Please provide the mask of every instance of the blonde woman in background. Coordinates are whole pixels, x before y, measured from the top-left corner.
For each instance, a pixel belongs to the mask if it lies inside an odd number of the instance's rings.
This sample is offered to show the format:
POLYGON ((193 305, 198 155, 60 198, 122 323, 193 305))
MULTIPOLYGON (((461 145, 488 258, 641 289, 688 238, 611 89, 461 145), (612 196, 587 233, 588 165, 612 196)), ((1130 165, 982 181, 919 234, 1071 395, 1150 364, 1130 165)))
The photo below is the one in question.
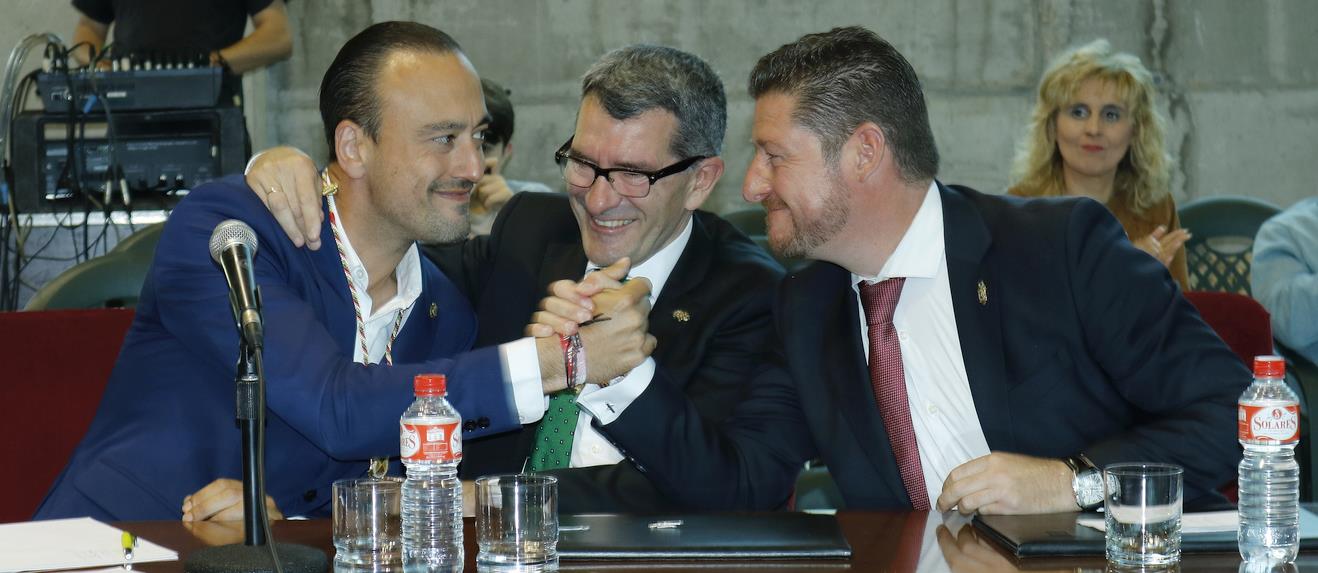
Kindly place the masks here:
POLYGON ((1184 244, 1191 234, 1180 227, 1169 185, 1170 160, 1164 149, 1164 121, 1155 105, 1155 92, 1152 76, 1135 55, 1113 52, 1107 40, 1098 40, 1063 54, 1049 66, 1039 85, 1038 96, 1027 139, 1018 151, 1013 170, 1014 185, 1007 192, 1021 196, 1088 196, 1106 205, 1120 222, 1134 245, 1160 260, 1183 290, 1187 290, 1188 280, 1184 244))

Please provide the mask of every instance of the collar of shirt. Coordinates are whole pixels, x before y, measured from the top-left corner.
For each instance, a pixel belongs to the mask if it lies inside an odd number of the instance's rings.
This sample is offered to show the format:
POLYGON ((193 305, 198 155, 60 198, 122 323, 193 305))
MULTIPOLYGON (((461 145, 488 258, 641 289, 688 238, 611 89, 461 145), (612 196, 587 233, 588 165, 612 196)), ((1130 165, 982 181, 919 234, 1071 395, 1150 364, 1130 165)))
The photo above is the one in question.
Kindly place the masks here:
MULTIPOLYGON (((692 216, 688 214, 683 229, 675 239, 646 260, 634 265, 628 273, 629 278, 643 277, 649 280, 651 284, 651 289, 649 300, 652 305, 659 295, 676 265, 690 238, 692 230, 692 216)), ((587 271, 601 267, 593 263, 588 263, 587 271)))
POLYGON ((926 195, 911 224, 891 256, 887 260, 877 276, 868 277, 852 274, 852 286, 858 291, 859 282, 875 283, 892 277, 921 278, 934 278, 938 273, 942 259, 945 254, 944 247, 945 243, 943 213, 941 207, 941 197, 936 183, 931 183, 926 195))
POLYGON ((367 290, 370 283, 367 271, 351 244, 350 238, 342 225, 334 197, 330 196, 328 200, 329 210, 334 216, 332 220, 341 242, 341 246, 349 267, 349 276, 358 295, 364 320, 371 323, 377 316, 386 315, 390 317, 390 326, 392 326, 393 313, 398 310, 410 308, 418 298, 421 292, 421 267, 419 251, 415 241, 407 250, 396 269, 397 293, 393 299, 376 308, 367 290))

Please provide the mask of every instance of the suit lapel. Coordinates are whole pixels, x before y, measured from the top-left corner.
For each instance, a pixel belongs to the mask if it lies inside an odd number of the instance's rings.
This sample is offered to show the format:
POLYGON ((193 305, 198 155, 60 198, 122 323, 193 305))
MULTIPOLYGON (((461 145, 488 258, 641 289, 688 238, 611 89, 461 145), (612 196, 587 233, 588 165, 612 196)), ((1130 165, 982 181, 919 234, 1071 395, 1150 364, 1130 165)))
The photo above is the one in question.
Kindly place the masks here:
POLYGON ((874 395, 863 345, 858 335, 861 331, 858 302, 850 284, 850 273, 840 267, 825 263, 818 263, 828 267, 810 284, 811 297, 794 297, 806 302, 801 311, 792 313, 801 319, 787 335, 790 341, 804 341, 807 347, 789 352, 792 362, 802 366, 792 368, 803 384, 818 383, 826 386, 837 410, 841 413, 880 480, 873 487, 886 487, 892 499, 909 500, 897 469, 895 458, 874 395))
POLYGON ((436 304, 437 310, 443 307, 436 297, 439 288, 433 283, 433 274, 421 271, 422 290, 414 304, 392 348, 392 355, 396 364, 422 361, 430 358, 430 349, 435 346, 435 338, 439 334, 435 326, 441 322, 432 318, 429 313, 431 304, 436 304))
POLYGON ((580 243, 555 243, 548 246, 545 251, 545 264, 541 266, 539 280, 540 287, 537 302, 543 297, 549 284, 556 281, 565 279, 577 281, 581 279, 589 262, 580 243))
POLYGON ((1003 349, 1000 296, 993 296, 999 284, 993 275, 993 270, 986 260, 992 239, 982 215, 962 192, 951 190, 939 183, 943 208, 949 286, 963 360, 980 424, 990 450, 1013 449, 1014 445, 1008 419, 1009 413, 1003 349))
MULTIPOLYGON (((714 250, 714 241, 708 228, 701 221, 700 212, 696 212, 691 218, 692 231, 687 244, 670 274, 659 297, 655 302, 649 315, 649 332, 661 341, 674 339, 681 336, 693 313, 703 313, 701 308, 688 308, 690 300, 686 295, 691 292, 703 281, 712 264, 712 254, 714 250), (685 312, 686 319, 678 318, 685 312)), ((661 344, 656 350, 656 359, 665 363, 666 353, 680 347, 676 344, 661 344)))
POLYGON ((323 283, 332 292, 332 296, 323 297, 323 300, 332 301, 324 310, 326 324, 331 336, 344 352, 351 358, 356 347, 356 315, 349 289, 347 279, 329 221, 327 201, 321 200, 324 214, 321 236, 322 249, 317 250, 301 249, 308 255, 323 283))

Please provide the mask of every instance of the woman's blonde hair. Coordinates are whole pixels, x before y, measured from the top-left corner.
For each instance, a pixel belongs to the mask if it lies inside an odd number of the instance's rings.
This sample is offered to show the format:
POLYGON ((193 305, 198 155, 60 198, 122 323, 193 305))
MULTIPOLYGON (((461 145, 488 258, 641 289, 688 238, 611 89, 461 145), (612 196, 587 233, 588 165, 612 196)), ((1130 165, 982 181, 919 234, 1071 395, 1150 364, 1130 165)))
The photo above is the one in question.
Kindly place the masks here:
POLYGON ((1122 195, 1134 212, 1142 212, 1166 197, 1169 192, 1170 158, 1164 150, 1165 121, 1155 106, 1155 91, 1153 77, 1136 56, 1125 53, 1113 52, 1107 40, 1100 39, 1062 54, 1049 66, 1039 84, 1038 97, 1026 138, 1018 148, 1012 172, 1014 193, 1031 196, 1056 196, 1065 194, 1062 172, 1062 159, 1056 144, 1056 116, 1062 108, 1073 101, 1082 83, 1097 78, 1115 87, 1118 97, 1124 104, 1134 123, 1134 134, 1127 154, 1120 162, 1114 183, 1114 196, 1122 195))

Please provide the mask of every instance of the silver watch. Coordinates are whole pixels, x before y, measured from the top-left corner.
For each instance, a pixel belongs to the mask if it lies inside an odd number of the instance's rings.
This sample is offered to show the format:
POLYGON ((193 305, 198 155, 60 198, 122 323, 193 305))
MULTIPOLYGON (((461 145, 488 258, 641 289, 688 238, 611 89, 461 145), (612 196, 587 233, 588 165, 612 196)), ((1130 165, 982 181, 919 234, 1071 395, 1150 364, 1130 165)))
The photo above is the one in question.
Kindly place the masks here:
POLYGON ((1103 504, 1104 490, 1101 472, 1083 453, 1063 459, 1073 473, 1072 486, 1076 504, 1081 509, 1090 509, 1103 504))

